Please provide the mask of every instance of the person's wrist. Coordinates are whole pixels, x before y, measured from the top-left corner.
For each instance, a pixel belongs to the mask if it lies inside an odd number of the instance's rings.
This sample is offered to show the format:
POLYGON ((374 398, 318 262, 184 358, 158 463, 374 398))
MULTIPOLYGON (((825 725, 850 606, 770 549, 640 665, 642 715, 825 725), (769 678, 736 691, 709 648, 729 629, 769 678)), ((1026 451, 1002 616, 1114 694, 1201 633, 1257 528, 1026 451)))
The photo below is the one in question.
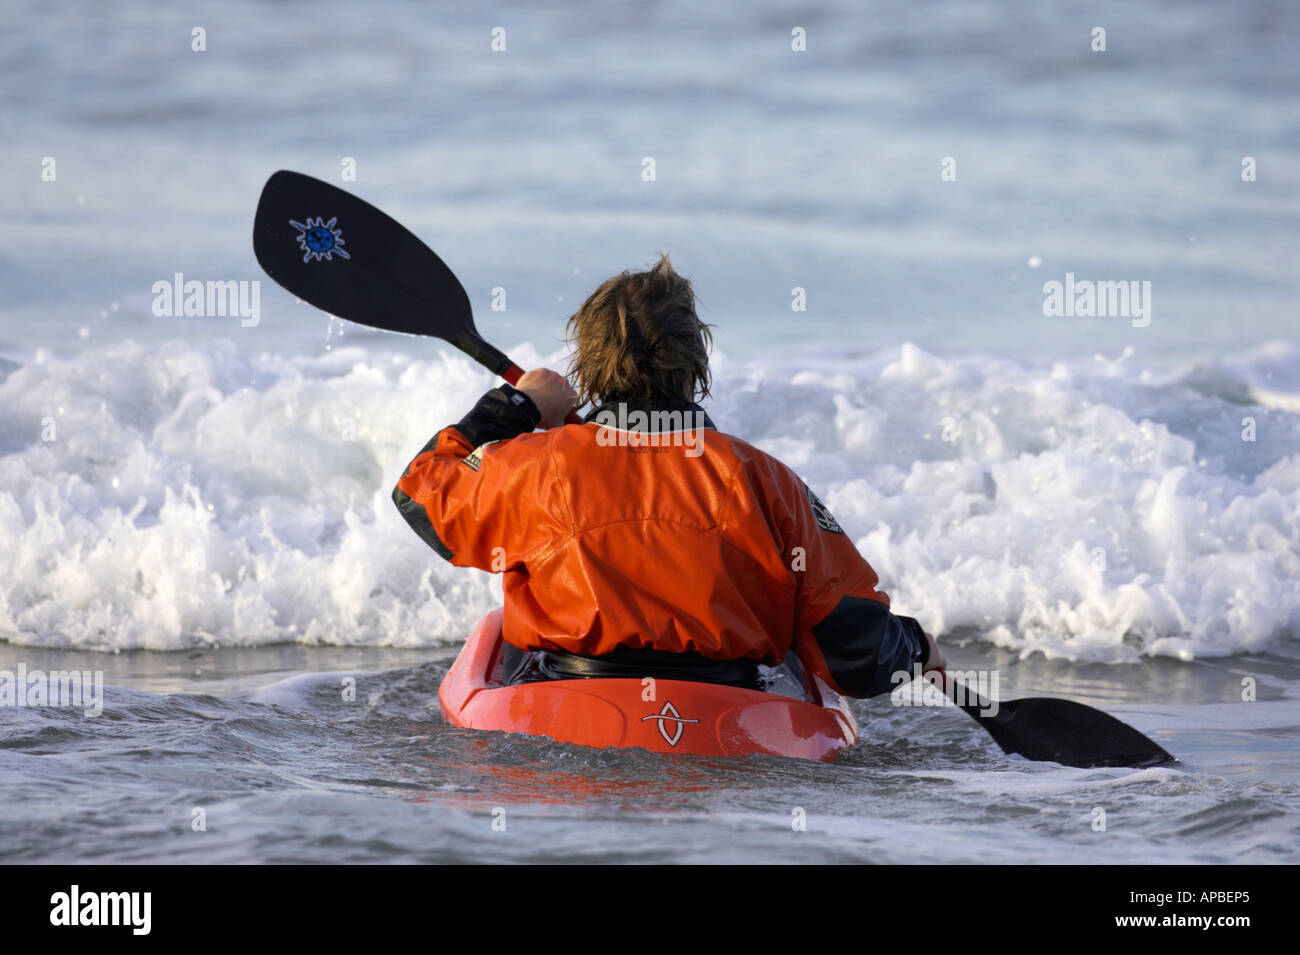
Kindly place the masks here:
POLYGON ((505 397, 508 405, 518 411, 529 419, 533 428, 538 427, 543 418, 543 412, 534 399, 526 390, 516 388, 508 383, 504 383, 498 387, 500 391, 505 397))

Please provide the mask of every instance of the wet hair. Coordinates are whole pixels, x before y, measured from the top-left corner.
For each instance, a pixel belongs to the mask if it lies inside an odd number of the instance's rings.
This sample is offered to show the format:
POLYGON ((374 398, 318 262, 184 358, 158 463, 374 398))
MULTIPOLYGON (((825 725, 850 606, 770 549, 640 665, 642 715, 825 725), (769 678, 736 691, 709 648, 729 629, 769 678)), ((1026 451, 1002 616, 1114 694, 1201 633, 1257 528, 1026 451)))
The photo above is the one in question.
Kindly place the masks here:
POLYGON ((582 400, 598 405, 616 400, 695 399, 709 396, 708 352, 712 342, 710 326, 700 321, 695 311, 695 296, 689 280, 675 272, 666 254, 661 254, 658 262, 647 272, 624 272, 603 282, 567 321, 567 339, 576 346, 569 368, 582 400))

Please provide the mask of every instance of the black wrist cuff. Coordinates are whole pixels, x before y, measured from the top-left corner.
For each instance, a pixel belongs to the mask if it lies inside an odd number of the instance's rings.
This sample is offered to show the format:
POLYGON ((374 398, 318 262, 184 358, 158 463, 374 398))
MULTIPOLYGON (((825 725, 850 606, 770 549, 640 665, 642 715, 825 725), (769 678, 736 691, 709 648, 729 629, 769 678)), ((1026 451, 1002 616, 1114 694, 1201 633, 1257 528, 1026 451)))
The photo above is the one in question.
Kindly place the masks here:
POLYGON ((541 421, 541 412, 529 396, 506 383, 484 394, 472 410, 455 426, 473 447, 478 447, 489 442, 507 439, 533 431, 541 421))
POLYGON ((902 625, 905 632, 909 637, 914 646, 912 659, 923 666, 928 662, 930 654, 929 643, 921 626, 915 618, 899 615, 895 615, 902 625))
POLYGON ((527 417, 530 423, 529 430, 534 430, 540 423, 542 416, 540 410, 530 396, 507 383, 503 384, 493 391, 502 393, 507 399, 512 407, 523 412, 527 417))

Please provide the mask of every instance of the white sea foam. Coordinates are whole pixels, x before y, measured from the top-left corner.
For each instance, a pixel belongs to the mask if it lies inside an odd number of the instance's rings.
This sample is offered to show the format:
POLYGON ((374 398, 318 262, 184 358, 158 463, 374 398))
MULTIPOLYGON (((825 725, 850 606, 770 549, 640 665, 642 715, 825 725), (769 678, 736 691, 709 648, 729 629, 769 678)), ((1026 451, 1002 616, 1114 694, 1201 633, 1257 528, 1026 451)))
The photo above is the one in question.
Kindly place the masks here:
MULTIPOLYGON (((1132 358, 1037 367, 978 355, 948 361, 907 345, 862 358, 740 364, 718 356, 711 413, 718 425, 783 458, 812 485, 877 570, 897 607, 939 634, 970 633, 1007 647, 1075 659, 1120 662, 1151 654, 1188 658, 1261 650, 1300 631, 1300 418, 1280 400, 1271 408, 1250 401, 1261 388, 1290 395, 1276 369, 1296 366, 1300 349, 1284 344, 1183 372, 1144 373, 1132 358), (1242 440, 1245 418, 1254 418, 1255 441, 1242 440)), ((455 639, 500 597, 498 578, 448 566, 414 537, 388 499, 406 463, 439 427, 456 420, 493 379, 458 354, 423 360, 376 350, 336 349, 323 358, 248 356, 229 343, 200 349, 174 342, 159 346, 119 345, 60 361, 42 351, 7 369, 0 397, 0 637, 17 644, 172 649, 203 643, 253 645, 284 641, 354 645, 426 646, 455 639)), ((525 364, 560 363, 525 346, 515 356, 525 364)))

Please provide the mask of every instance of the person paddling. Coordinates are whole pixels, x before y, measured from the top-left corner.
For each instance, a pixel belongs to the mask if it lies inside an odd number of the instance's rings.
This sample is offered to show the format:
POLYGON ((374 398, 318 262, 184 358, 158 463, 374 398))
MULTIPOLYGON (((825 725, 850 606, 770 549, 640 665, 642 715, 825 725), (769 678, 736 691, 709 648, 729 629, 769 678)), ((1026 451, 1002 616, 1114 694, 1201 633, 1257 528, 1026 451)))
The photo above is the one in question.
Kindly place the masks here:
POLYGON ((934 640, 914 618, 894 614, 876 574, 813 491, 787 466, 739 438, 719 432, 697 401, 709 396, 709 327, 698 319, 691 284, 663 256, 648 272, 623 272, 601 284, 568 321, 576 390, 565 376, 543 367, 487 392, 460 422, 441 429, 409 465, 392 494, 399 511, 421 538, 452 564, 504 574, 504 639, 512 650, 503 663, 506 683, 601 676, 661 677, 759 687, 759 665, 804 667, 845 696, 870 697, 892 690, 897 672, 941 671, 946 665, 934 640), (564 425, 565 415, 588 401, 594 406, 581 425, 564 425))

